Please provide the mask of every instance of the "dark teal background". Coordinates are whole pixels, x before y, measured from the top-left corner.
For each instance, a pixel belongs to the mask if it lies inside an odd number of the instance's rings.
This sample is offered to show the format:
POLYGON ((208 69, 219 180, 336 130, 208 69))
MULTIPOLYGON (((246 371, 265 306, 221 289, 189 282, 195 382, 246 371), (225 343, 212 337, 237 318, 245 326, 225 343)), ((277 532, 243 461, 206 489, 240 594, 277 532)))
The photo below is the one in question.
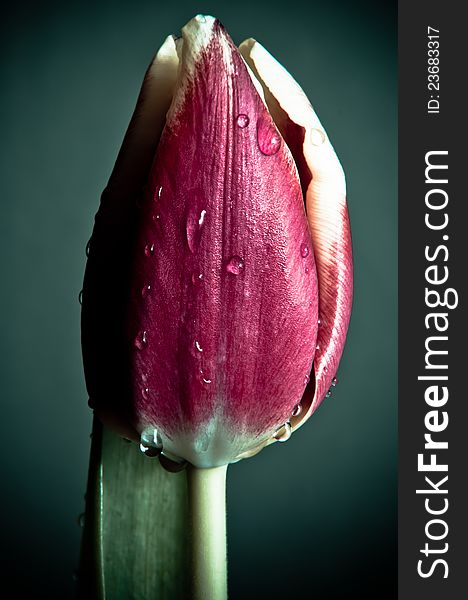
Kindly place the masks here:
POLYGON ((3 586, 12 581, 16 597, 71 598, 80 537, 77 516, 83 510, 91 423, 81 366, 78 297, 85 265, 84 249, 92 229, 94 214, 129 120, 146 66, 166 35, 177 32, 198 11, 219 16, 237 43, 252 35, 262 42, 302 85, 317 110, 346 171, 355 260, 355 301, 348 341, 338 375, 340 382, 333 395, 287 443, 270 447, 256 457, 232 466, 229 475, 229 570, 231 598, 359 598, 369 590, 378 598, 396 598, 396 427, 397 247, 396 148, 397 139, 396 4, 381 2, 290 2, 240 1, 229 4, 181 1, 177 2, 24 2, 4 13, 1 38, 1 210, 0 233, 1 287, 2 517, 3 586))

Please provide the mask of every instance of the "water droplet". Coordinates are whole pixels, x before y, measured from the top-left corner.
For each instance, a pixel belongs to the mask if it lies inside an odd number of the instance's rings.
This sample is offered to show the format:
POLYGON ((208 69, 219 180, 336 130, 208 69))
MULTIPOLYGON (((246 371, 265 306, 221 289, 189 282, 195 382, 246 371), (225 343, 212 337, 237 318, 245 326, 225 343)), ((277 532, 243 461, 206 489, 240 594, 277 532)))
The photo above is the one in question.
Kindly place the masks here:
POLYGON ((162 186, 159 186, 156 193, 154 197, 154 200, 157 201, 161 199, 161 196, 163 188, 162 186))
POLYGON ((142 432, 140 439, 140 449, 142 453, 149 457, 153 457, 158 456, 161 452, 163 447, 161 438, 159 434, 155 428, 150 428, 142 432))
POLYGON ((242 258, 238 256, 233 256, 229 261, 226 266, 226 270, 230 273, 234 275, 238 275, 242 273, 244 270, 245 266, 244 262, 242 258))
POLYGON ((272 122, 271 119, 260 118, 257 123, 257 140, 260 151, 267 156, 275 155, 279 150, 281 145, 281 136, 272 122))
POLYGON ((338 384, 338 380, 335 376, 332 380, 331 385, 334 387, 338 384))
POLYGON ((281 442, 285 442, 286 441, 291 437, 292 431, 291 425, 290 422, 287 422, 283 425, 275 432, 274 437, 277 441, 281 442))
POLYGON ((144 400, 148 400, 149 398, 149 388, 147 387, 145 387, 141 389, 141 393, 142 397, 144 400))
POLYGON ((156 214, 153 214, 152 218, 155 223, 159 223, 160 221, 160 214, 158 213, 154 213, 156 214))
POLYGON ((80 290, 78 297, 79 304, 82 305, 83 297, 83 290, 80 290))
POLYGON ((318 343, 316 346, 316 350, 320 350, 320 347, 318 343))
POLYGON ((319 146, 323 144, 326 138, 325 134, 322 130, 314 128, 310 132, 310 140, 312 144, 312 145, 319 146))
POLYGON ((333 390, 329 389, 325 396, 327 398, 331 397, 332 395, 332 391, 333 390))
POLYGON ((309 267, 306 267, 305 269, 305 273, 308 274, 309 272, 309 267))
MULTIPOLYGON (((190 251, 194 254, 198 249, 201 238, 202 228, 206 214, 206 209, 198 210, 196 206, 193 206, 188 214, 186 224, 186 231, 187 241, 190 251)), ((198 204, 197 199, 194 205, 198 204)))
POLYGON ((248 126, 250 121, 249 117, 245 114, 239 114, 236 121, 238 126, 243 129, 244 128, 248 126))
POLYGON ((310 381, 310 376, 308 375, 307 374, 304 378, 304 384, 307 385, 310 381))
POLYGON ((321 320, 319 317, 317 324, 318 322, 318 326, 320 327, 322 323, 321 324, 321 320))
POLYGON ((193 273, 191 278, 192 282, 194 285, 198 285, 202 280, 203 278, 203 274, 199 273, 193 273))
POLYGON ((309 249, 307 245, 308 244, 302 243, 300 247, 301 256, 305 259, 308 255, 309 253, 309 249))
POLYGON ((85 251, 86 257, 89 257, 91 241, 91 239, 89 239, 86 245, 85 251))
POLYGON ((301 414, 302 410, 302 408, 300 404, 297 404, 293 409, 291 414, 292 414, 293 417, 295 417, 301 414))
POLYGON ((143 331, 139 332, 134 341, 134 344, 136 348, 140 350, 144 349, 147 345, 148 341, 147 337, 147 333, 146 331, 143 331))
POLYGON ((199 371, 199 379, 200 383, 204 384, 208 384, 207 385, 212 383, 212 379, 210 378, 209 374, 206 373, 203 368, 200 368, 199 371))
POLYGON ((195 345, 196 349, 200 352, 203 352, 203 348, 200 345, 198 341, 195 341, 195 345))
POLYGON ((146 256, 151 257, 154 253, 155 246, 153 242, 153 244, 147 244, 144 251, 146 256))
POLYGON ((202 226, 204 221, 207 210, 203 209, 200 214, 200 216, 198 222, 199 225, 202 226))
POLYGON ((85 523, 85 514, 84 512, 80 514, 79 514, 77 518, 77 522, 79 527, 83 528, 85 523))
POLYGON ((158 456, 161 452, 161 449, 156 448, 154 447, 146 446, 142 443, 140 443, 140 451, 146 456, 150 457, 154 457, 158 456))
POLYGON ((143 298, 147 297, 147 296, 151 291, 151 285, 148 284, 143 287, 141 291, 141 294, 143 298))
POLYGON ((143 383, 146 383, 148 380, 148 375, 146 373, 142 373, 141 375, 141 379, 143 383))

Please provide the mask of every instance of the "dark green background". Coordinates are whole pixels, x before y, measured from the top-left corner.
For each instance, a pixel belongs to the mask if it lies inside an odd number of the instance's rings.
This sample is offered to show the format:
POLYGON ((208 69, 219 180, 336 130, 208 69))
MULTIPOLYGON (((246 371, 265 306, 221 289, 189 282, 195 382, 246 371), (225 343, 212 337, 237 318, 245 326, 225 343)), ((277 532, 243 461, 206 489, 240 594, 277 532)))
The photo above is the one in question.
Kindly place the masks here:
POLYGON ((238 1, 231 4, 179 0, 171 2, 22 2, 2 15, 1 68, 1 276, 2 489, 3 587, 11 579, 18 598, 29 592, 35 598, 71 598, 80 537, 77 516, 83 509, 91 420, 81 367, 78 298, 85 264, 85 248, 101 192, 110 173, 148 62, 168 33, 176 33, 191 16, 201 11, 220 17, 237 43, 254 35, 302 84, 327 130, 346 171, 355 258, 355 301, 348 341, 338 375, 340 382, 333 395, 288 443, 271 446, 255 458, 232 466, 229 475, 229 568, 231 599, 266 598, 272 594, 294 598, 357 598, 371 590, 377 598, 396 598, 396 305, 397 211, 396 188, 397 99, 396 50, 396 5, 390 2, 292 2, 238 1))

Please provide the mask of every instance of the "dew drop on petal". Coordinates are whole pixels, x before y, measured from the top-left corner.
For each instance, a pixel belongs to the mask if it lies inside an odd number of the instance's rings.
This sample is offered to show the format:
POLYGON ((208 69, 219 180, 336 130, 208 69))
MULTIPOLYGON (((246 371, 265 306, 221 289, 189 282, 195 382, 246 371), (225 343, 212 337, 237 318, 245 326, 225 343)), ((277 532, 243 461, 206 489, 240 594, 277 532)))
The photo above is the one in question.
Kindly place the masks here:
POLYGON ((226 270, 230 273, 234 275, 238 275, 242 273, 244 271, 245 265, 245 264, 242 258, 236 255, 236 256, 231 257, 226 266, 226 270))
POLYGON ((304 378, 304 384, 307 385, 310 381, 310 376, 308 375, 307 374, 304 378))
POLYGON ((204 373, 204 369, 200 369, 200 382, 203 384, 208 385, 212 383, 212 381, 208 374, 204 373))
POLYGON ((280 442, 284 442, 288 440, 291 436, 292 432, 291 423, 287 422, 283 425, 275 432, 274 437, 276 440, 280 442))
POLYGON ((191 278, 193 285, 196 285, 200 284, 203 278, 203 274, 199 273, 193 273, 191 278))
POLYGON ((145 298, 150 294, 151 290, 151 285, 148 284, 143 287, 141 291, 141 295, 144 299, 145 298))
POLYGON ((142 432, 140 439, 140 448, 141 452, 147 456, 152 457, 158 456, 161 452, 163 448, 161 437, 155 428, 150 428, 142 432))
POLYGON ((91 239, 87 241, 89 242, 87 242, 85 251, 86 257, 89 257, 91 241, 91 240, 91 239))
POLYGON ((319 146, 323 144, 326 138, 325 139, 325 134, 322 130, 314 128, 310 132, 310 140, 312 144, 312 145, 319 146))
POLYGON ((206 210, 198 210, 194 207, 190 209, 187 217, 186 226, 186 232, 187 242, 190 250, 193 254, 197 251, 200 244, 202 229, 206 214, 206 210))
POLYGON ((144 251, 146 256, 149 257, 154 255, 154 251, 155 247, 154 244, 147 244, 144 251))
POLYGON ((155 194, 154 199, 155 201, 159 201, 161 198, 161 196, 163 188, 162 186, 159 186, 155 194))
POLYGON ((80 290, 78 297, 79 304, 82 305, 83 297, 83 290, 80 290))
POLYGON ((329 389, 325 396, 327 398, 331 397, 332 395, 332 391, 333 390, 329 389))
POLYGON ((300 247, 301 256, 305 259, 308 255, 309 253, 309 249, 307 245, 308 244, 302 243, 300 247))
POLYGON ((295 417, 301 414, 302 410, 302 408, 300 404, 297 404, 293 409, 291 414, 292 414, 293 417, 295 417))
POLYGON ((338 384, 338 380, 335 376, 332 380, 331 385, 334 387, 338 384))
POLYGON ((198 341, 196 340, 194 343, 196 348, 199 352, 203 352, 203 349, 198 341))
POLYGON ((134 341, 134 343, 135 347, 139 350, 143 350, 147 345, 148 344, 147 333, 146 331, 140 331, 137 335, 134 341))
POLYGON ((275 154, 279 151, 281 144, 281 136, 272 122, 271 119, 266 119, 262 117, 257 121, 257 140, 260 151, 265 155, 270 156, 275 154))
POLYGON ((140 443, 140 451, 148 457, 154 457, 158 456, 161 452, 161 449, 154 447, 150 446, 146 446, 142 443, 140 443))
POLYGON ((236 120, 238 127, 242 128, 242 129, 248 126, 250 121, 249 117, 245 114, 242 113, 238 115, 236 120))
POLYGON ((148 400, 149 398, 149 388, 147 387, 145 387, 141 389, 141 393, 142 397, 144 400, 148 400))

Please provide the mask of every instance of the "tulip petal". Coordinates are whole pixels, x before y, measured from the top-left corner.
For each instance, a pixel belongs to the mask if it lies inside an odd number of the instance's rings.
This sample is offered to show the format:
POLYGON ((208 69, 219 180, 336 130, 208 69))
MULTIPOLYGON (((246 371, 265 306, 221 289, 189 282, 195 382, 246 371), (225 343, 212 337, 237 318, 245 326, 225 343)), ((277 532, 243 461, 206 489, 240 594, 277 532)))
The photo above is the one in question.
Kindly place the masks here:
POLYGON ((300 426, 320 404, 333 382, 344 347, 352 305, 353 271, 351 237, 346 198, 345 177, 340 163, 320 121, 303 91, 289 73, 255 40, 251 39, 241 43, 240 52, 264 87, 266 102, 282 135, 289 146, 298 167, 307 208, 308 217, 311 229, 318 273, 319 293, 319 317, 320 321, 314 365, 315 383, 314 394, 309 410, 293 421, 295 427, 300 426))
POLYGON ((87 388, 90 395, 90 404, 105 423, 126 437, 135 439, 139 437, 131 425, 134 419, 129 408, 131 404, 124 325, 127 311, 127 298, 125 290, 131 279, 130 251, 134 242, 134 226, 137 209, 160 136, 165 123, 166 114, 171 102, 177 77, 179 62, 174 38, 169 35, 147 70, 134 113, 127 131, 109 182, 103 193, 90 244, 83 289, 82 324, 82 338, 83 358, 87 388))
POLYGON ((204 468, 234 461, 239 455, 270 439, 279 425, 285 424, 303 394, 316 346, 318 299, 314 254, 296 166, 258 92, 239 53, 220 23, 210 17, 196 17, 183 28, 180 70, 174 98, 155 157, 137 230, 133 268, 132 296, 128 316, 128 341, 131 355, 133 395, 138 431, 157 428, 166 451, 204 468))

